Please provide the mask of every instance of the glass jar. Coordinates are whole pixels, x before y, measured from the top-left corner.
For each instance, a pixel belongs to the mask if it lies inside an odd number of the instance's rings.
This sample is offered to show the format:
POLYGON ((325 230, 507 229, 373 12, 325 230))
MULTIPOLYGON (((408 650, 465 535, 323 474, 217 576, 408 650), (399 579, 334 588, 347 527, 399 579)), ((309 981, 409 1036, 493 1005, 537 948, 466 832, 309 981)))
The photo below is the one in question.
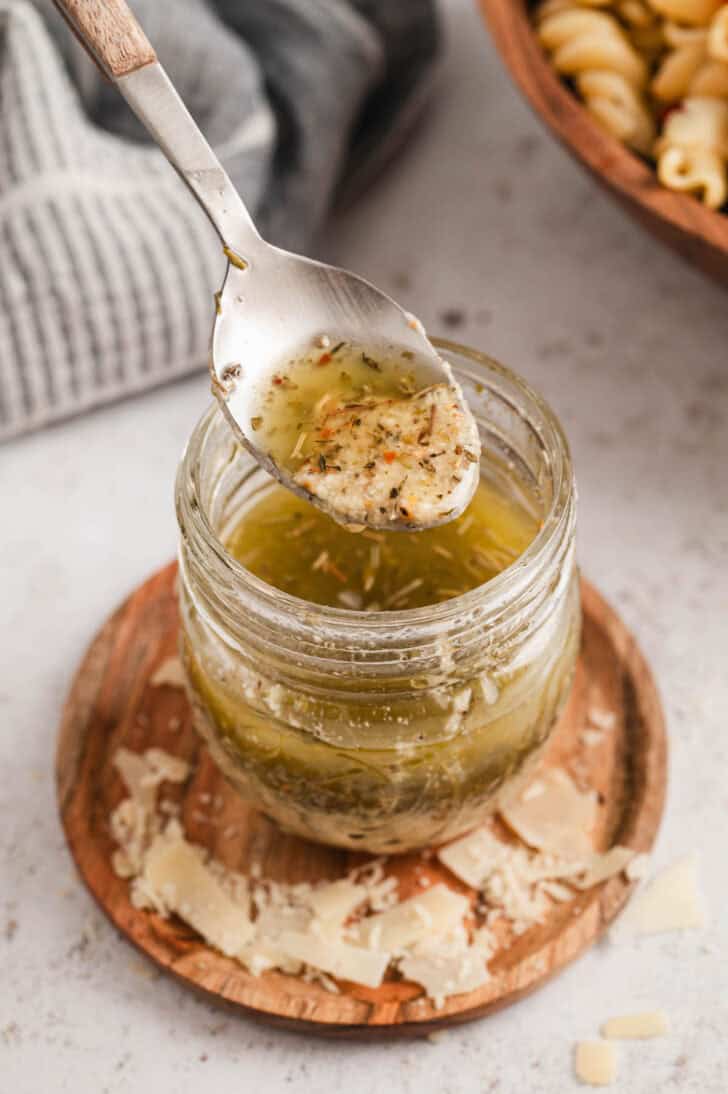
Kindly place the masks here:
POLYGON ((378 853, 401 852, 448 840, 480 823, 505 791, 518 786, 546 742, 568 695, 579 645, 580 612, 575 553, 575 487, 567 443, 553 412, 519 377, 484 355, 448 342, 435 343, 451 364, 479 426, 485 458, 503 468, 515 496, 538 513, 541 529, 519 560, 484 585, 437 605, 409 610, 368 613, 316 605, 280 592, 246 570, 223 546, 245 507, 257 500, 271 481, 236 440, 217 406, 205 413, 189 441, 177 477, 176 502, 181 534, 179 588, 182 627, 181 647, 196 724, 214 759, 241 795, 287 830, 315 841, 378 853))

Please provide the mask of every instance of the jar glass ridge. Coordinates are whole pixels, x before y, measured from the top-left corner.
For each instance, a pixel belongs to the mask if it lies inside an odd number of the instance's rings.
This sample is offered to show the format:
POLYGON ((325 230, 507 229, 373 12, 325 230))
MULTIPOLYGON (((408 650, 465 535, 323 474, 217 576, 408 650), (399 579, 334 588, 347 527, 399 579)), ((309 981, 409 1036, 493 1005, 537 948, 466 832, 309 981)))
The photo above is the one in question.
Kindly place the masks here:
POLYGON ((220 410, 212 406, 194 430, 178 471, 176 501, 180 532, 180 598, 183 655, 196 724, 215 759, 241 794, 287 829, 310 839, 375 852, 403 851, 452 838, 481 821, 505 789, 515 789, 541 751, 568 694, 578 648, 580 614, 575 556, 575 490, 568 446, 557 420, 541 398, 509 370, 477 352, 443 341, 435 343, 453 367, 480 428, 484 452, 508 470, 509 486, 540 508, 541 529, 518 560, 486 584, 443 603, 416 609, 371 613, 315 605, 274 589, 245 569, 222 546, 243 511, 271 481, 236 443, 220 410))

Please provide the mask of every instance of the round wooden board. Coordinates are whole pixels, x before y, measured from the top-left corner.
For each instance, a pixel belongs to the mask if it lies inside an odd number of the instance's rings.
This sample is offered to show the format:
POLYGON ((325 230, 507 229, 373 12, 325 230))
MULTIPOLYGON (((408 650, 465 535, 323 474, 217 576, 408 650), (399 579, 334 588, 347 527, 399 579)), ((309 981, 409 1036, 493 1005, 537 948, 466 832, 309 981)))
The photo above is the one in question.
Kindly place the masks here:
MULTIPOLYGON (((186 925, 131 906, 127 883, 112 872, 108 816, 126 793, 111 761, 120 745, 138 752, 154 745, 189 760, 195 772, 185 786, 171 788, 166 796, 178 798, 187 835, 232 868, 245 873, 257 862, 264 876, 287 882, 338 877, 368 857, 305 842, 280 832, 270 820, 241 803, 218 771, 192 727, 189 705, 182 689, 149 683, 157 666, 177 651, 178 617, 174 586, 177 566, 171 564, 144 583, 109 619, 93 641, 77 673, 66 704, 58 741, 57 782, 62 823, 80 874, 101 907, 120 931, 156 962, 188 984, 260 1018, 301 1031, 362 1037, 424 1035, 440 1027, 473 1019, 512 1002, 544 982, 594 942, 626 901, 632 885, 620 876, 553 907, 545 923, 502 945, 488 964, 493 977, 476 992, 450 997, 441 1010, 435 1009, 417 985, 395 979, 374 990, 341 981, 339 994, 274 971, 253 978, 242 966, 209 948, 186 925)), ((650 849, 660 821, 666 782, 666 738, 662 709, 648 666, 622 621, 588 583, 582 582, 584 621, 582 648, 571 698, 548 747, 545 763, 564 766, 581 786, 590 785, 600 793, 598 845, 605 848, 616 842, 644 851, 650 849), (582 736, 590 709, 615 713, 616 727, 588 746, 582 736)), ((398 878, 401 898, 411 894, 423 874, 467 892, 434 857, 413 854, 389 859, 387 871, 398 878)))

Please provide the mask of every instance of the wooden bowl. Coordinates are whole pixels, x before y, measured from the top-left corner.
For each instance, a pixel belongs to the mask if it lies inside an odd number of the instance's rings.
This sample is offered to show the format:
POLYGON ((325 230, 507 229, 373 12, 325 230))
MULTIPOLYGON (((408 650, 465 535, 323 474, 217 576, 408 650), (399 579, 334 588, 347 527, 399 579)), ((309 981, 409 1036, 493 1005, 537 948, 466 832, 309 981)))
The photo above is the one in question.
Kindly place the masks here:
POLYGON ((511 75, 538 114, 567 148, 623 206, 627 211, 654 235, 713 278, 728 286, 728 215, 708 209, 693 197, 668 190, 660 184, 653 169, 599 126, 555 71, 540 45, 530 21, 527 0, 479 0, 497 48, 511 75))

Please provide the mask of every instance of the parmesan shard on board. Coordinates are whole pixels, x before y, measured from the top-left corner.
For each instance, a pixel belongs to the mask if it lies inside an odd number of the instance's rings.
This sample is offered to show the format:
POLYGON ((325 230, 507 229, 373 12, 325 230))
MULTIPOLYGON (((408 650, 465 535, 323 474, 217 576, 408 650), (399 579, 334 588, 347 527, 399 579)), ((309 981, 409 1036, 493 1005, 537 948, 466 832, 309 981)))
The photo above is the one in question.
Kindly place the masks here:
POLYGON ((204 863, 200 855, 183 838, 171 841, 158 836, 147 853, 143 875, 146 884, 161 896, 168 910, 176 913, 226 956, 235 957, 253 938, 255 929, 244 907, 234 902, 204 863))
POLYGON ((592 849, 590 834, 596 819, 596 800, 594 794, 580 792, 565 772, 558 768, 547 768, 530 783, 520 798, 502 805, 499 812, 516 834, 531 847, 567 858, 576 858, 590 853, 592 849))
POLYGON ((355 927, 355 935, 364 946, 381 947, 390 951, 398 950, 417 940, 423 933, 423 927, 429 935, 442 934, 455 925, 460 923, 469 910, 469 902, 466 897, 456 893, 443 884, 438 884, 423 892, 402 902, 389 910, 365 918, 355 927))
POLYGON ((353 981, 372 988, 380 986, 387 968, 391 960, 391 954, 380 950, 376 951, 334 940, 324 940, 303 932, 283 932, 278 941, 281 950, 290 957, 301 961, 333 976, 353 981))
POLYGON ((309 896, 307 902, 316 918, 330 925, 340 925, 367 899, 367 891, 365 887, 354 882, 347 878, 343 878, 313 890, 309 896))
POLYGON ((406 957, 401 960, 399 966, 400 970, 406 978, 422 985, 437 1007, 441 1007, 448 996, 473 991, 485 984, 490 978, 482 952, 471 946, 466 952, 452 956, 406 957))

